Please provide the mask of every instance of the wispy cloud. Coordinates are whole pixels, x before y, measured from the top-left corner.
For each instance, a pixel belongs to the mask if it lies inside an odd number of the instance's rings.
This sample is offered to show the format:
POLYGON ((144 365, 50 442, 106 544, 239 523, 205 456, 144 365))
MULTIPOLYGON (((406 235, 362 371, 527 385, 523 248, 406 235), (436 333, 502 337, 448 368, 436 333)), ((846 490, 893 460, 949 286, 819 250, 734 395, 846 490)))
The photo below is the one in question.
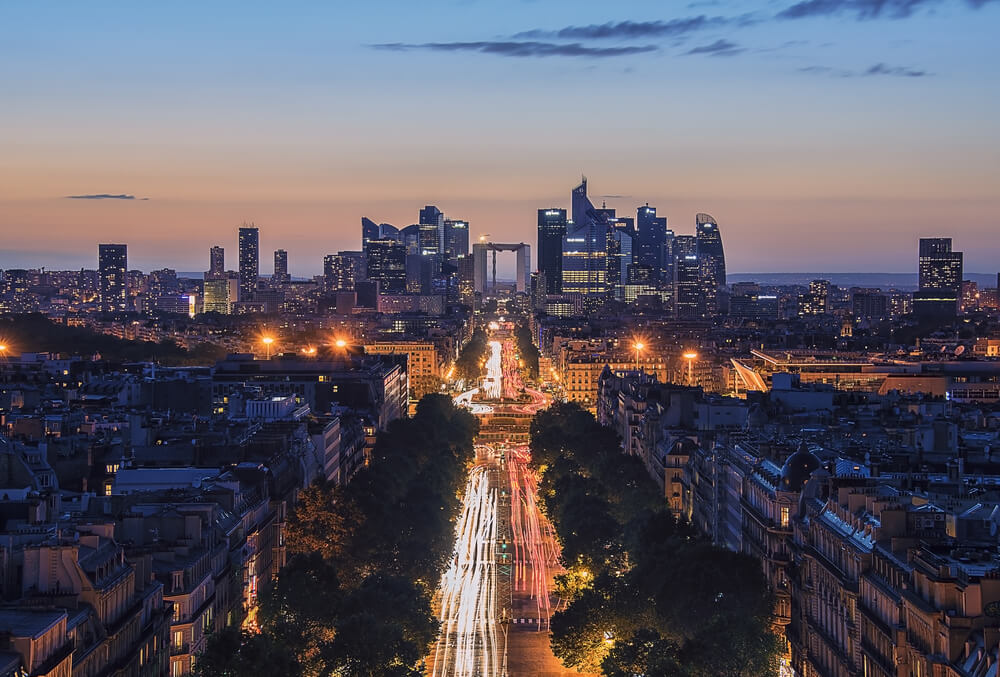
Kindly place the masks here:
POLYGON ((724 39, 720 39, 710 44, 696 47, 686 52, 685 55, 704 55, 724 57, 734 56, 746 50, 737 44, 724 39))
POLYGON ((410 51, 419 50, 449 52, 475 52, 510 57, 570 57, 601 58, 616 57, 658 51, 658 47, 654 45, 622 46, 616 47, 591 47, 578 43, 558 43, 534 41, 513 41, 502 41, 447 42, 441 43, 386 43, 371 45, 374 49, 394 51, 410 51))
MULTIPOLYGON (((897 19, 908 18, 925 7, 940 4, 946 0, 802 0, 783 10, 776 15, 778 19, 794 19, 829 16, 840 14, 852 15, 859 20, 869 20, 882 18, 897 19)), ((967 6, 977 9, 995 0, 964 0, 967 6)))
MULTIPOLYGON (((123 200, 135 200, 137 199, 134 195, 124 194, 83 194, 81 195, 74 195, 66 196, 67 199, 106 200, 104 199, 123 200)), ((147 200, 150 198, 137 198, 140 200, 147 200)))
POLYGON ((919 70, 907 67, 899 66, 890 66, 883 63, 879 63, 872 66, 864 72, 864 75, 869 76, 884 75, 906 77, 924 77, 932 75, 924 70, 919 70))
POLYGON ((836 68, 828 66, 815 65, 799 68, 800 72, 844 78, 882 76, 913 78, 933 76, 933 74, 925 70, 901 66, 892 66, 882 63, 878 63, 868 68, 860 71, 836 68))
POLYGON ((645 21, 626 21, 580 26, 569 26, 559 29, 535 29, 515 34, 513 37, 518 39, 531 38, 578 39, 586 40, 607 39, 630 39, 660 37, 677 37, 694 32, 734 25, 747 25, 756 21, 751 16, 731 17, 698 15, 667 20, 645 21))

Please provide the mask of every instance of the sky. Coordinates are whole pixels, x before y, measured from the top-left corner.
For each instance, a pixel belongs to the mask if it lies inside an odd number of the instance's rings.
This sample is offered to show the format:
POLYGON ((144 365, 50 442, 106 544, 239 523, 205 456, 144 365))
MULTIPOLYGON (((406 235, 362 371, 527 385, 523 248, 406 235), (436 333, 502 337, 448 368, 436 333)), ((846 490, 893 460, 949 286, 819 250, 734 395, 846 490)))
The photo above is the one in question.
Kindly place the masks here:
POLYGON ((648 201, 678 234, 692 233, 697 211, 717 217, 731 272, 913 272, 919 236, 952 236, 971 273, 1000 271, 1000 0, 726 0, 599 2, 553 0, 304 2, 41 2, 0 1, 0 267, 94 268, 98 242, 127 242, 130 268, 205 271, 211 245, 225 246, 228 267, 235 267, 237 226, 250 220, 261 228, 262 274, 271 272, 270 250, 286 248, 292 275, 317 275, 324 254, 360 247, 360 217, 406 226, 430 203, 497 242, 535 242, 536 210, 569 204, 570 189, 586 174, 593 200, 630 215, 648 201))

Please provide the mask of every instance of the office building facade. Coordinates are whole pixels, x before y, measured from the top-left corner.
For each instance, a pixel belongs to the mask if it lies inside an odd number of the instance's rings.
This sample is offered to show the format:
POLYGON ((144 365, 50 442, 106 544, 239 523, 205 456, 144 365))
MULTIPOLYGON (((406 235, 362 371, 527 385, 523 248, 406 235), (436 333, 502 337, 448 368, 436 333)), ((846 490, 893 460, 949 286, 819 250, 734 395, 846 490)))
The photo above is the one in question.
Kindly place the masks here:
POLYGON ((538 259, 538 270, 544 275, 545 294, 560 294, 562 287, 562 244, 567 232, 567 213, 565 209, 550 208, 538 210, 537 235, 538 259))

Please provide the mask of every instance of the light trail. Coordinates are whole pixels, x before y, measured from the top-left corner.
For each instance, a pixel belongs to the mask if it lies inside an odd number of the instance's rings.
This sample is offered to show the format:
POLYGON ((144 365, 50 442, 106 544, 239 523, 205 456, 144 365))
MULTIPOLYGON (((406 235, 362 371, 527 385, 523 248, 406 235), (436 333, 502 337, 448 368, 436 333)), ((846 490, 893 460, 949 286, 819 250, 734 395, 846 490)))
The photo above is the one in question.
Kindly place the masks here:
POLYGON ((483 382, 483 392, 486 398, 494 400, 499 399, 501 395, 502 379, 503 374, 501 356, 502 351, 501 346, 501 342, 497 340, 493 340, 488 343, 491 352, 486 364, 487 374, 483 382))
POLYGON ((441 581, 441 633, 434 656, 432 676, 437 677, 498 677, 502 675, 502 655, 506 648, 500 645, 500 630, 498 621, 496 544, 498 523, 497 489, 491 486, 488 466, 478 465, 471 470, 466 486, 462 513, 456 529, 456 540, 453 558, 441 581))
POLYGON ((511 527, 515 563, 513 584, 515 591, 527 593, 534 602, 538 621, 535 628, 539 631, 547 627, 552 612, 549 590, 551 576, 558 571, 560 553, 558 544, 551 526, 541 513, 538 506, 537 477, 528 465, 530 454, 527 447, 512 447, 508 452, 507 468, 511 493, 511 527))

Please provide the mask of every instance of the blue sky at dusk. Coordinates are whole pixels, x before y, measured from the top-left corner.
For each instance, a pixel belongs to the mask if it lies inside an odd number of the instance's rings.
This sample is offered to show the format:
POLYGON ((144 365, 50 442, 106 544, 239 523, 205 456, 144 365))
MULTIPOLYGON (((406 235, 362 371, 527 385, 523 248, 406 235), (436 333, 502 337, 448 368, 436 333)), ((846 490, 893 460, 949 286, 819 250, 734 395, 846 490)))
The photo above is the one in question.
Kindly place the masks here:
POLYGON ((534 242, 535 209, 568 205, 570 188, 586 173, 593 197, 628 214, 648 200, 679 233, 692 232, 695 212, 707 211, 720 220, 731 271, 912 271, 918 236, 952 235, 971 272, 995 272, 1000 264, 1000 117, 1000 0, 818 0, 591 3, 541 0, 526 2, 203 3, 0 3, 0 267, 94 267, 98 241, 125 241, 135 268, 206 269, 208 247, 221 243, 234 264, 236 225, 247 219, 261 226, 262 249, 286 248, 293 275, 319 273, 323 254, 358 247, 361 215, 402 226, 415 221, 419 207, 432 203, 498 240, 534 242), (137 199, 67 199, 72 195, 134 195, 137 199))

